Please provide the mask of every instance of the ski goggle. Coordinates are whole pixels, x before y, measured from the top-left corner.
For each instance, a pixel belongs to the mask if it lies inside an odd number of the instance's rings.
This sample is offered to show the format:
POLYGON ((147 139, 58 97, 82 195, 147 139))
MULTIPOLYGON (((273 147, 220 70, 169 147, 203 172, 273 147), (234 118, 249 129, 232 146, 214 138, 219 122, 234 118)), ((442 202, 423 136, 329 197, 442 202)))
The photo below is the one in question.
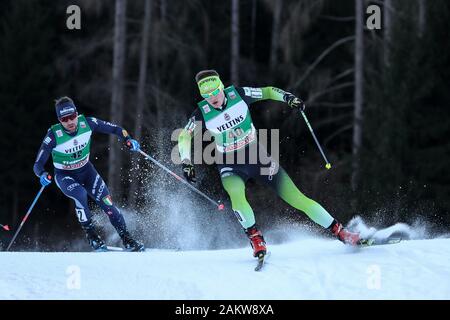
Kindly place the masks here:
POLYGON ((73 113, 73 114, 59 118, 60 123, 61 122, 65 122, 64 123, 69 121, 70 120, 75 120, 73 119, 77 118, 78 114, 77 113, 73 113))
POLYGON ((202 97, 206 99, 210 98, 214 96, 216 96, 220 93, 222 89, 220 85, 218 88, 209 93, 207 93, 201 94, 202 97))

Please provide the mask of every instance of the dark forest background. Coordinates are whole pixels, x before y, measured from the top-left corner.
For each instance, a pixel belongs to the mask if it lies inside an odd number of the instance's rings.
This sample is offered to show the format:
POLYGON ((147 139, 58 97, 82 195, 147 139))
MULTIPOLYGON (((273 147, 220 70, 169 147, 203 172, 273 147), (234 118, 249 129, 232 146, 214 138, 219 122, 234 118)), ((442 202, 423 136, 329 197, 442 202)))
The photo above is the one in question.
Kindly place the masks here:
MULTIPOLYGON (((9 224, 15 231, 40 186, 32 171, 36 153, 49 126, 55 123, 54 99, 63 95, 71 96, 82 113, 120 124, 141 141, 144 149, 179 174, 182 169, 170 162, 170 153, 175 144, 170 138, 173 130, 184 126, 199 97, 193 76, 201 69, 214 68, 220 73, 225 85, 274 86, 293 92, 306 101, 308 117, 333 167, 325 171, 324 163, 302 118, 283 103, 262 102, 252 107, 252 116, 257 128, 280 128, 280 161, 302 191, 322 204, 345 223, 357 214, 378 227, 397 222, 420 222, 445 231, 450 225, 450 119, 448 115, 450 100, 450 2, 443 0, 394 0, 374 1, 352 0, 241 0, 223 1, 189 0, 184 1, 154 0, 79 1, 15 0, 0 2, 0 116, 1 144, 0 224, 9 224), (66 8, 74 3, 81 8, 81 30, 68 30, 66 8), (366 8, 373 4, 381 9, 381 30, 368 30, 366 8)), ((117 203, 149 225, 148 234, 154 233, 148 218, 156 211, 164 214, 173 208, 157 200, 161 191, 166 199, 186 189, 126 150, 114 139, 98 135, 94 139, 91 159, 108 184, 117 203)), ((17 240, 16 249, 71 249, 71 240, 84 238, 74 213, 73 204, 52 184, 43 194, 17 240)), ((262 186, 250 183, 246 193, 261 226, 267 231, 278 217, 285 216, 300 222, 307 220, 305 216, 296 214, 262 186)), ((197 187, 216 199, 226 199, 215 167, 197 166, 199 181, 197 187)), ((210 218, 223 213, 210 213, 204 229, 215 223, 229 224, 241 233, 234 218, 210 218)), ((215 210, 188 190, 186 194, 195 204, 188 210, 215 210)), ((0 238, 4 246, 13 234, 1 231, 0 238)))

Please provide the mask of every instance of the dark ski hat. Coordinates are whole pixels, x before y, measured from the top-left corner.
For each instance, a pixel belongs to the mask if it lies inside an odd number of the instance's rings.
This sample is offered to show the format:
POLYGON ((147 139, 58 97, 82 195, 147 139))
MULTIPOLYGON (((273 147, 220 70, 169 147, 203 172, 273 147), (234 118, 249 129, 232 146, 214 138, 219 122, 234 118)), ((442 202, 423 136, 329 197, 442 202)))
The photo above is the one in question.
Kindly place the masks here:
POLYGON ((59 119, 63 117, 76 113, 77 111, 76 107, 72 99, 66 96, 62 97, 55 100, 55 108, 58 120, 59 119))

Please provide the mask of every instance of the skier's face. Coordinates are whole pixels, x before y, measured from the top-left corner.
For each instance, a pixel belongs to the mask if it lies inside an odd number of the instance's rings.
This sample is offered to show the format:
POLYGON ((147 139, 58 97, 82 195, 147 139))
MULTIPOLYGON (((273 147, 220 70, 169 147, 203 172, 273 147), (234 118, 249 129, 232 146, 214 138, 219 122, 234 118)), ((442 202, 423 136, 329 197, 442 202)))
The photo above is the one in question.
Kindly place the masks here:
POLYGON ((78 114, 76 113, 73 114, 59 119, 59 120, 61 124, 64 128, 66 130, 69 132, 73 132, 77 129, 78 123, 78 114))
POLYGON ((208 98, 206 98, 207 102, 215 108, 220 108, 223 104, 225 96, 223 90, 220 90, 220 93, 215 96, 211 96, 208 98))

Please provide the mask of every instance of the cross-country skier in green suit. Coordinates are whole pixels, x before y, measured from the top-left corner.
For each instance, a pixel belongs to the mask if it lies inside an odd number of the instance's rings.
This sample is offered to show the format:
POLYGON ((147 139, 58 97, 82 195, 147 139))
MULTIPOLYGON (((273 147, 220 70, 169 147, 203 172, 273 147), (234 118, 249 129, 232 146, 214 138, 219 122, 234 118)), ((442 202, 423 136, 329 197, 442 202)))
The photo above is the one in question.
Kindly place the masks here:
POLYGON ((333 235, 346 244, 355 245, 359 243, 360 239, 359 235, 348 231, 317 202, 305 196, 296 186, 284 169, 272 158, 266 152, 265 156, 271 161, 261 161, 260 152, 265 150, 257 142, 256 130, 253 124, 249 108, 253 103, 264 100, 273 100, 287 103, 289 107, 304 110, 305 106, 302 100, 290 93, 274 87, 255 88, 230 86, 225 88, 216 70, 205 70, 198 73, 195 78, 201 95, 204 99, 198 103, 198 107, 191 116, 188 123, 179 136, 178 141, 179 151, 182 162, 183 172, 188 181, 195 182, 195 174, 194 167, 191 161, 191 140, 195 133, 202 131, 196 129, 196 121, 201 121, 214 138, 216 149, 223 161, 220 165, 216 163, 220 172, 222 183, 231 200, 232 208, 250 241, 253 248, 253 256, 258 257, 266 253, 266 245, 261 231, 257 229, 254 213, 245 196, 246 181, 250 178, 254 178, 268 185, 285 201, 293 207, 305 213, 308 217, 321 226, 330 230, 333 235), (257 161, 250 161, 250 151, 256 145, 258 149, 257 161), (246 155, 244 163, 236 161, 242 153, 246 155))

